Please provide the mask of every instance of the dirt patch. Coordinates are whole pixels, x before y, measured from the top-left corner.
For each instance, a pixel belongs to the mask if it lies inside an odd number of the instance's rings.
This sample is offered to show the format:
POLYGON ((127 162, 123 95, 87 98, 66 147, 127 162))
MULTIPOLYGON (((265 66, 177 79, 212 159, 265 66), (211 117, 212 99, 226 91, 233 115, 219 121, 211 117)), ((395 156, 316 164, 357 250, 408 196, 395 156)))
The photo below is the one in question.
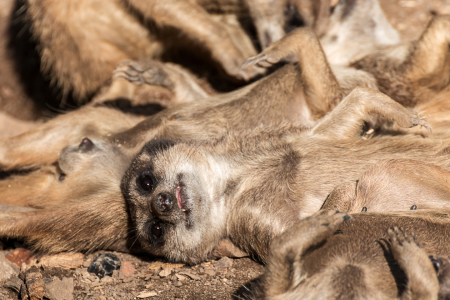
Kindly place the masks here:
MULTIPOLYGON (((172 264, 165 261, 151 260, 146 257, 140 257, 116 252, 100 251, 86 256, 83 266, 76 269, 69 270, 44 266, 37 268, 47 286, 55 282, 59 284, 65 278, 73 278, 73 284, 69 280, 65 289, 73 289, 73 299, 97 299, 101 300, 122 299, 244 299, 252 280, 259 276, 263 271, 263 266, 249 258, 213 260, 194 266, 189 266, 181 264, 172 264), (113 253, 121 260, 121 268, 112 275, 101 278, 87 271, 90 264, 100 253, 113 253)), ((0 299, 20 299, 17 291, 10 287, 6 289, 3 285, 0 289, 0 299)), ((21 273, 14 277, 22 278, 25 276, 22 268, 21 273)), ((4 250, 2 251, 6 256, 11 250, 4 250)), ((36 273, 36 269, 32 272, 36 273)))

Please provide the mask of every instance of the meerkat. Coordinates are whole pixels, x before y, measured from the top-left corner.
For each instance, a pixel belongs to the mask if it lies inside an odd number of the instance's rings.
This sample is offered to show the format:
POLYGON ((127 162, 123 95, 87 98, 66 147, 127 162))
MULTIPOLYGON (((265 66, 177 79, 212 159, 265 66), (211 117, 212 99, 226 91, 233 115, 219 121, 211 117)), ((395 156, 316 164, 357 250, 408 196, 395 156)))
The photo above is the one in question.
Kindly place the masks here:
MULTIPOLYGON (((384 47, 384 48, 373 52, 353 62, 349 59, 349 68, 342 69, 337 65, 330 65, 338 78, 342 76, 341 82, 344 77, 340 72, 350 72, 347 78, 358 77, 362 76, 364 81, 369 82, 375 81, 377 89, 407 107, 413 107, 430 103, 435 99, 447 95, 447 88, 449 83, 450 65, 448 57, 448 43, 450 39, 448 33, 450 26, 450 16, 437 16, 431 20, 429 24, 417 41, 384 47), (351 74, 351 69, 357 70, 351 74)), ((246 60, 244 66, 260 65, 266 67, 279 62, 284 59, 295 61, 298 57, 292 54, 300 52, 305 39, 297 29, 270 46, 256 56, 246 60)))
POLYGON ((120 62, 134 60, 158 60, 164 52, 164 42, 173 43, 170 37, 158 33, 160 28, 173 28, 185 34, 192 42, 202 44, 228 75, 247 80, 261 72, 257 70, 240 71, 240 66, 247 57, 255 54, 255 49, 244 29, 226 23, 218 21, 205 10, 209 5, 211 10, 241 14, 247 8, 241 1, 186 1, 174 0, 162 2, 158 1, 126 1, 122 0, 110 1, 55 1, 51 0, 39 1, 29 0, 24 2, 23 8, 26 21, 30 23, 32 36, 37 40, 37 46, 40 54, 42 68, 62 90, 63 94, 72 92, 77 100, 85 100, 105 85, 116 65, 120 62))
POLYGON ((273 241, 265 272, 253 290, 252 299, 314 299, 320 297, 324 299, 391 299, 444 299, 448 294, 448 259, 449 243, 448 239, 449 223, 448 211, 436 212, 426 210, 421 212, 379 214, 373 213, 348 215, 334 211, 322 211, 297 223, 273 241), (431 258, 427 254, 434 254, 431 258))
MULTIPOLYGON (((248 80, 262 73, 261 69, 240 69, 242 61, 257 53, 249 37, 240 26, 235 16, 246 16, 253 19, 261 43, 264 47, 283 36, 285 24, 285 10, 289 2, 301 1, 270 1, 260 0, 238 1, 212 1, 206 0, 188 1, 172 0, 168 2, 150 1, 118 0, 110 2, 98 1, 68 1, 62 2, 50 0, 40 1, 26 0, 23 7, 25 19, 30 25, 32 36, 36 40, 41 59, 42 70, 51 77, 52 82, 58 84, 64 96, 71 91, 77 100, 84 101, 99 91, 101 87, 106 85, 115 66, 121 62, 133 60, 159 60, 164 52, 175 44, 173 40, 174 34, 163 29, 170 28, 183 33, 194 43, 201 44, 228 75, 240 79, 248 80), (234 14, 234 19, 211 16, 211 14, 234 14)), ((305 19, 316 20, 315 13, 313 9, 300 9, 305 19)), ((322 11, 328 11, 329 5, 326 0, 319 3, 305 6, 320 6, 322 11)), ((306 5, 296 4, 300 8, 306 5)), ((107 96, 115 96, 112 92, 107 96)))
MULTIPOLYGON (((255 22, 260 25, 255 26, 264 49, 265 48, 285 35, 282 26, 286 21, 281 12, 288 2, 295 6, 297 11, 303 11, 302 16, 316 16, 306 22, 312 27, 319 38, 328 61, 341 84, 346 81, 358 81, 360 86, 369 85, 375 80, 363 72, 355 72, 354 68, 345 68, 358 57, 362 57, 376 51, 385 46, 399 43, 398 33, 392 27, 387 20, 377 0, 361 1, 342 1, 333 5, 326 1, 274 1, 248 0, 247 4, 255 22), (337 5, 331 17, 322 12, 329 12, 329 7, 337 5), (317 27, 327 28, 321 30, 317 27), (324 15, 321 17, 315 14, 324 15), (315 17, 317 22, 313 21, 315 17)), ((132 99, 139 102, 140 89, 155 89, 157 85, 173 90, 173 95, 165 96, 170 100, 159 102, 165 107, 207 96, 205 91, 198 87, 192 87, 196 85, 193 74, 186 74, 187 70, 164 70, 164 73, 179 73, 180 75, 173 74, 171 80, 166 80, 164 76, 157 76, 162 73, 156 70, 152 63, 133 62, 128 70, 124 69, 112 78, 124 78, 123 72, 128 73, 125 81, 116 80, 108 90, 95 99, 96 103, 116 98, 132 99), (189 81, 191 86, 181 91, 179 85, 186 86, 186 84, 179 84, 178 81, 189 81)), ((303 39, 301 43, 310 43, 308 37, 296 39, 288 39, 279 47, 286 47, 292 50, 292 45, 303 39)), ((168 94, 159 90, 150 93, 151 97, 147 96, 150 92, 143 92, 151 101, 156 101, 154 93, 168 94)), ((307 55, 323 51, 308 46, 307 55)), ((160 64, 156 69, 166 67, 160 64)), ((319 64, 313 68, 323 68, 319 64)))
MULTIPOLYGON (((173 106, 173 108, 159 116, 151 117, 147 123, 154 124, 153 119, 165 118, 172 119, 177 118, 183 110, 183 120, 200 119, 215 119, 211 123, 220 124, 216 130, 220 131, 219 126, 231 126, 238 129, 251 127, 260 124, 279 123, 283 121, 292 121, 310 126, 329 112, 346 95, 357 86, 377 89, 376 81, 370 74, 353 69, 330 66, 317 37, 310 28, 302 28, 280 41, 257 57, 248 60, 247 64, 264 64, 261 58, 267 56, 270 65, 279 61, 285 56, 295 55, 297 62, 284 67, 273 74, 247 87, 224 95, 207 95, 198 84, 182 73, 175 65, 163 64, 156 62, 131 62, 119 65, 115 73, 110 95, 119 94, 125 99, 131 99, 132 90, 138 85, 141 87, 150 84, 169 88, 179 101, 173 101, 171 105, 165 102, 165 106, 173 106), (242 111, 235 107, 243 104, 249 113, 244 116, 242 111), (281 47, 288 49, 281 53, 277 49, 281 47), (302 40, 302 48, 295 47, 302 40), (198 104, 181 104, 198 101, 198 104), (315 60, 309 59, 314 52, 315 60), (229 118, 234 114, 238 116, 229 118), (193 113, 187 111, 192 109, 193 113)), ((95 128, 90 120, 76 115, 88 113, 100 124, 104 122, 112 126, 108 119, 115 120, 117 114, 113 112, 111 117, 104 109, 98 115, 103 118, 94 117, 95 109, 85 108, 79 111, 71 112, 48 122, 23 135, 0 141, 0 166, 5 170, 30 166, 39 166, 45 164, 53 164, 58 158, 58 154, 65 146, 78 144, 84 136, 95 128), (67 135, 62 132, 70 122, 76 122, 76 127, 72 126, 71 134, 67 135), (43 140, 45 135, 53 138, 43 140), (89 124, 82 125, 84 121, 89 124)), ((121 124, 116 129, 105 132, 100 130, 93 135, 112 134, 121 131, 121 124)), ((130 127, 137 124, 142 119, 136 118, 131 122, 131 117, 126 116, 130 127)), ((101 101, 115 97, 107 96, 100 101, 94 101, 97 106, 101 101)), ((436 123, 435 118, 430 119, 436 123)), ((341 24, 337 22, 333 26, 341 24)))
MULTIPOLYGON (((201 145, 190 141, 205 138, 204 124, 173 123, 162 128, 155 123, 142 123, 121 136, 110 137, 115 141, 119 139, 121 143, 112 143, 106 139, 83 139, 79 145, 63 150, 55 173, 40 174, 41 183, 27 188, 27 175, 11 177, 2 181, 4 185, 15 182, 22 187, 20 199, 8 192, 5 185, 1 190, 5 195, 2 202, 15 200, 42 209, 26 214, 2 214, 0 220, 0 236, 23 237, 37 249, 52 252, 67 250, 88 251, 101 247, 126 250, 125 244, 130 238, 128 228, 136 226, 142 251, 192 263, 205 259, 221 239, 231 239, 243 252, 255 254, 265 259, 268 241, 299 219, 319 210, 328 193, 337 185, 361 174, 372 164, 387 158, 415 158, 442 166, 445 162, 445 142, 412 137, 397 139, 390 137, 374 140, 360 140, 358 136, 364 119, 373 112, 407 127, 418 125, 428 126, 426 122, 388 97, 368 90, 356 89, 313 129, 300 127, 289 130, 283 126, 277 130, 270 130, 271 126, 246 135, 241 130, 235 135, 210 136, 217 142, 201 145), (142 227, 153 219, 152 215, 142 216, 139 207, 148 212, 149 207, 138 202, 153 203, 146 198, 158 197, 160 191, 137 198, 143 170, 150 172, 147 166, 152 153, 165 165, 160 171, 175 172, 157 178, 161 189, 175 184, 181 171, 175 169, 187 167, 191 171, 185 176, 194 185, 176 191, 167 190, 167 206, 172 207, 167 217, 174 214, 184 238, 177 237, 177 232, 163 235, 170 241, 191 243, 191 246, 178 244, 175 251, 168 243, 156 248, 149 247, 142 227), (122 188, 126 201, 119 188, 124 166, 128 166, 133 156, 126 153, 142 143, 145 134, 157 135, 170 141, 166 143, 152 140, 131 164, 122 181, 122 188), (178 205, 192 212, 192 219, 200 218, 201 223, 184 233, 183 226, 188 220, 178 219, 185 214, 178 205), (307 157, 299 152, 302 147, 312 150, 310 160, 317 168, 308 169, 306 178, 302 178, 296 164, 307 167, 307 157), (255 172, 259 177, 250 176, 247 180, 243 174, 253 174, 251 168, 267 166, 267 170, 255 172), (198 200, 195 195, 205 197, 202 208, 192 209, 198 200), (208 182, 197 182, 197 172, 208 177, 208 182), (195 197, 184 204, 173 200, 181 197, 195 197), (257 232, 252 232, 255 220, 270 220, 257 226, 257 232), (226 205, 223 199, 210 199, 211 193, 228 199, 226 205), (241 169, 233 166, 234 157, 239 157, 241 169), (93 223, 97 224, 95 231, 82 229, 93 223), (352 146, 362 150, 356 158, 352 146), (190 237, 201 234, 202 243, 190 237), (229 233, 224 234, 223 226, 229 226, 229 233), (245 215, 245 223, 237 217, 241 214, 245 215), (210 171, 209 163, 214 163, 215 169, 210 171), (191 248, 188 256, 184 246, 191 248), (209 151, 216 152, 213 160, 209 151), (208 234, 198 232, 207 228, 208 234), (91 174, 88 181, 83 174, 91 174), (91 172, 100 167, 102 172, 91 172), (69 233, 76 227, 77 234, 69 233), (131 217, 126 210, 130 205, 131 217), (249 214, 247 209, 254 210, 254 214, 249 214), (331 170, 341 170, 335 175, 331 170), (44 202, 53 197, 52 203, 44 202), (344 110, 347 118, 341 118, 344 110), (235 182, 229 179, 236 175, 235 182), (215 158, 221 162, 216 166, 215 158), (214 225, 209 224, 212 216, 214 225), (224 151, 230 153, 221 156, 224 151), (267 202, 271 205, 259 205, 267 202), (249 160, 256 162, 247 164, 249 160)), ((445 200, 438 207, 447 205, 445 200)), ((155 169, 157 163, 151 162, 155 169)))
MULTIPOLYGON (((109 188, 102 189, 99 195, 95 189, 97 180, 91 180, 85 189, 77 183, 71 184, 77 176, 81 177, 91 173, 91 160, 100 161, 95 163, 96 168, 102 168, 102 164, 110 164, 115 160, 120 166, 128 164, 146 142, 158 138, 186 141, 198 139, 219 138, 225 134, 227 126, 237 131, 260 125, 270 126, 285 121, 301 121, 305 124, 308 118, 319 118, 324 115, 338 103, 343 94, 341 85, 336 79, 325 59, 311 60, 306 59, 311 52, 298 51, 299 64, 289 65, 268 77, 243 89, 229 94, 216 96, 200 102, 180 105, 149 118, 128 130, 117 133, 112 132, 95 135, 95 126, 90 139, 84 140, 83 136, 89 127, 80 123, 80 129, 74 131, 70 141, 58 130, 58 120, 48 124, 44 131, 39 129, 9 141, 2 146, 2 163, 4 170, 22 166, 52 168, 50 173, 41 172, 35 183, 44 182, 44 188, 37 184, 20 194, 23 206, 29 204, 43 209, 20 224, 11 222, 12 227, 3 231, 14 230, 16 236, 28 236, 31 242, 35 242, 37 248, 53 251, 64 249, 92 250, 101 245, 112 245, 117 241, 127 240, 127 234, 104 237, 106 233, 118 232, 130 222, 125 212, 118 209, 122 214, 120 218, 123 222, 95 222, 110 225, 107 230, 100 226, 96 239, 87 245, 82 234, 77 238, 66 235, 60 226, 66 222, 45 223, 43 219, 52 220, 67 209, 64 202, 70 203, 71 216, 66 220, 73 220, 74 214, 78 215, 88 207, 100 208, 88 214, 94 219, 101 220, 103 211, 108 209, 110 203, 104 203, 102 199, 115 199, 120 207, 126 207, 118 189, 119 183, 112 180, 108 183, 109 188), (59 248, 52 244, 51 235, 56 236, 60 229, 66 244, 61 243, 59 248), (38 156, 37 146, 41 143, 43 136, 47 136, 47 149, 38 156), (36 222, 41 222, 40 238, 32 231, 23 231, 24 226, 36 228, 36 222), (63 151, 63 156, 58 158, 59 151, 67 144, 75 151, 63 151), (48 197, 54 200, 43 202, 33 200, 29 197, 48 197), (57 189, 64 195, 74 195, 69 198, 58 197, 57 189), (280 82, 285 84, 280 86, 288 94, 279 92, 280 82), (84 151, 85 144, 92 145, 87 148, 96 151, 84 151), (70 167, 70 163, 78 163, 80 167, 70 167), (109 155, 96 155, 105 150, 109 155), (314 74, 312 66, 320 66, 314 74), (63 167, 57 169, 59 158, 63 167), (94 192, 95 196, 89 198, 89 194, 94 192), (109 147, 104 147, 104 143, 110 143, 109 147), (299 75, 302 81, 297 83, 299 75), (314 100, 318 102, 309 106, 314 100)), ((388 118, 396 119, 391 113, 400 109, 385 98, 367 91, 362 93, 364 105, 356 104, 356 100, 362 91, 358 91, 339 109, 335 109, 317 124, 311 131, 307 128, 305 132, 322 135, 326 127, 332 125, 336 132, 324 134, 338 139, 349 137, 346 125, 354 129, 351 135, 359 135, 360 131, 359 120, 346 120, 352 124, 339 125, 350 110, 357 115, 362 114, 386 112, 388 118), (370 104, 370 99, 379 99, 389 102, 380 110, 370 104)), ((295 33, 306 37, 306 46, 316 53, 322 53, 320 45, 312 32, 304 29, 295 33)), ((98 186, 104 186, 105 174, 115 170, 109 165, 103 168, 108 172, 99 171, 98 186)), ((410 123, 401 118, 400 125, 408 127, 412 124, 426 124, 415 115, 410 123)), ((24 186, 28 179, 24 177, 13 177, 9 180, 18 182, 17 186, 24 186)), ((14 194, 3 189, 9 197, 1 197, 15 202, 14 194)), ((110 118, 103 120, 111 126, 110 118)), ((96 108, 85 108, 94 112, 96 108)), ((122 174, 110 177, 120 178, 122 174)), ((76 119, 76 114, 72 114, 72 119, 76 119)), ((122 168, 117 168, 117 173, 121 172, 122 168)), ((360 170, 360 175, 366 170, 360 170)))
MULTIPOLYGON (((214 132, 218 135, 230 126, 236 130, 254 127, 263 124, 267 125, 280 123, 286 121, 312 126, 321 118, 334 108, 340 100, 357 86, 376 88, 375 81, 371 82, 364 77, 360 78, 344 75, 336 77, 328 63, 316 35, 311 28, 302 28, 297 31, 304 41, 303 51, 297 52, 298 63, 290 64, 251 84, 233 92, 205 97, 196 92, 201 88, 197 84, 187 79, 182 81, 178 72, 172 72, 163 64, 129 63, 118 66, 116 76, 117 85, 113 82, 112 86, 119 88, 126 81, 133 83, 146 83, 149 76, 167 86, 171 85, 174 93, 185 96, 183 101, 143 121, 139 128, 149 126, 154 127, 156 123, 163 127, 169 122, 204 122, 215 129, 209 129, 205 126, 205 132, 214 132), (310 53, 315 53, 316 59, 309 59, 310 53)), ((122 124, 129 123, 129 128, 137 124, 142 118, 126 115, 125 120, 115 123, 110 121, 116 119, 121 112, 108 113, 106 108, 98 112, 98 117, 94 117, 100 103, 94 103, 84 108, 59 116, 24 134, 0 141, 0 166, 5 170, 28 166, 30 167, 54 163, 58 158, 58 154, 65 146, 78 144, 89 130, 95 136, 118 133, 124 130, 122 124), (63 134, 64 130, 71 122, 76 122, 69 135, 63 134), (112 128, 107 132, 100 129, 95 132, 95 123, 101 128, 112 128), (85 118, 83 114, 90 114, 93 119, 85 118)), ((142 135, 139 145, 123 147, 135 147, 134 154, 148 141, 152 139, 150 131, 146 135, 142 135)))

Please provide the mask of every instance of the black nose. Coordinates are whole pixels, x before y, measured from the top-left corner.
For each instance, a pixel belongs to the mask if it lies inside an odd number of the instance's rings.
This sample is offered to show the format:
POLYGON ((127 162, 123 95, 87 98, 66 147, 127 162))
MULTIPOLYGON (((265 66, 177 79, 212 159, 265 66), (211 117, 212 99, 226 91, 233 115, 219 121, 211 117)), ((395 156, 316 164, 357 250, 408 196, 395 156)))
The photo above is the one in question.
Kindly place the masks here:
POLYGON ((169 194, 163 193, 162 193, 158 195, 157 202, 158 209, 162 212, 169 212, 173 207, 173 203, 172 198, 169 194))

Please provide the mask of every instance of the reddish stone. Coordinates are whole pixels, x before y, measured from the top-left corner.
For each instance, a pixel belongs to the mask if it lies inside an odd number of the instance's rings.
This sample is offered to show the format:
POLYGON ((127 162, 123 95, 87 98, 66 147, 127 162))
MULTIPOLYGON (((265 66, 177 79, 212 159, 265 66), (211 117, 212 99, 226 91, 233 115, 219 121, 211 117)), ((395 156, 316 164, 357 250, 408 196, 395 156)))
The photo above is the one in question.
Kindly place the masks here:
POLYGON ((122 262, 119 273, 119 277, 121 278, 125 278, 133 275, 134 273, 135 275, 136 270, 133 265, 129 262, 125 261, 126 262, 122 262))
POLYGON ((6 259, 20 267, 21 267, 23 263, 28 264, 29 264, 31 260, 34 256, 32 252, 26 249, 22 248, 18 248, 14 250, 12 250, 7 256, 6 254, 6 259))

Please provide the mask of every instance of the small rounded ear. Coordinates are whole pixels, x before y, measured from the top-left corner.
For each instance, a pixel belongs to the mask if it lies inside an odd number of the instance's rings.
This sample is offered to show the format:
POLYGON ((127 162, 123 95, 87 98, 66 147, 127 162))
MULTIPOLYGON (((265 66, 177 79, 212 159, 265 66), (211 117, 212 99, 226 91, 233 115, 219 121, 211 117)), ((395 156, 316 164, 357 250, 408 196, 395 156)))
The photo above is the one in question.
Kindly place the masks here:
POLYGON ((230 239, 226 238, 226 239, 221 240, 218 244, 212 251, 208 257, 217 259, 222 257, 239 258, 245 257, 249 255, 248 254, 244 252, 232 243, 230 239))

